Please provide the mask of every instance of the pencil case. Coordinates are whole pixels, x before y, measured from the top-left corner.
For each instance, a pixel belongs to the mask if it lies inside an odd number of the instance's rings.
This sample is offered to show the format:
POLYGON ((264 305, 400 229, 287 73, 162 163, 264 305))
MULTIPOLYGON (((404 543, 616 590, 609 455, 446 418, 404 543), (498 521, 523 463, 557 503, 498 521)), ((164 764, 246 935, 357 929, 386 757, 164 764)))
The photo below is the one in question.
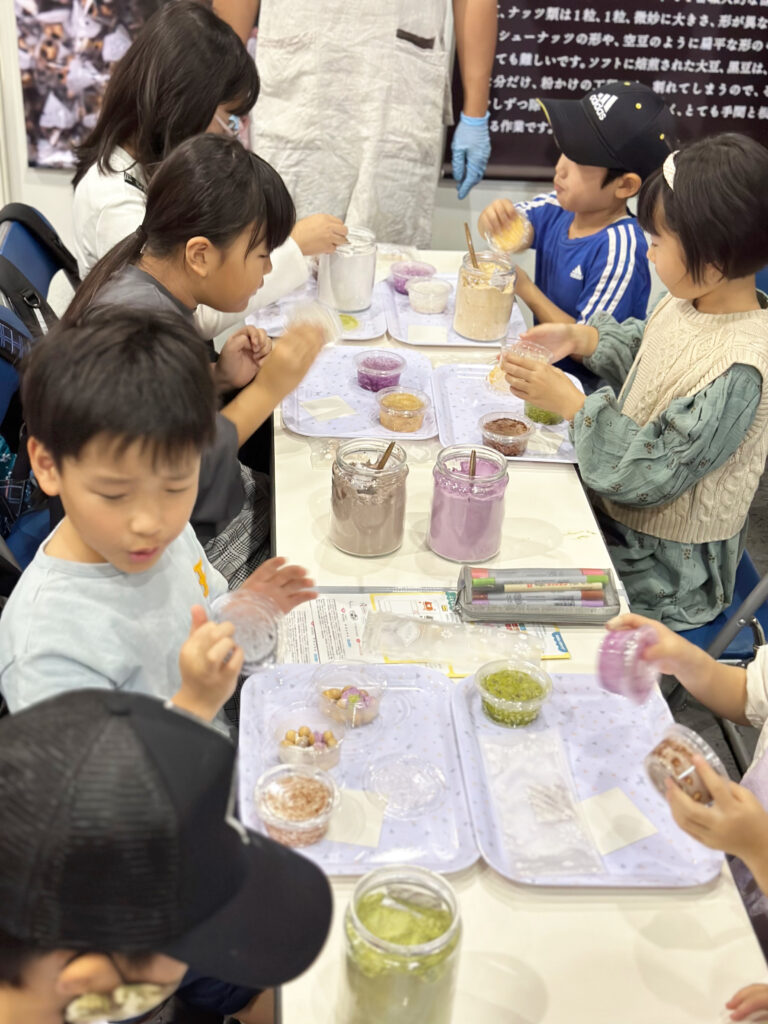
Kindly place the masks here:
MULTIPOLYGON (((460 573, 457 586, 456 610, 465 621, 497 623, 534 622, 552 623, 559 625, 597 625, 605 623, 620 612, 620 601, 613 571, 609 568, 598 571, 607 578, 603 585, 602 597, 604 604, 599 607, 571 606, 525 600, 525 592, 514 596, 519 599, 507 605, 500 604, 483 606, 473 602, 472 578, 472 567, 464 565, 460 573)), ((530 569, 531 577, 541 577, 547 575, 548 569, 530 569)), ((500 573, 504 572, 501 568, 493 570, 500 573)), ((574 584, 576 590, 580 584, 574 584)))

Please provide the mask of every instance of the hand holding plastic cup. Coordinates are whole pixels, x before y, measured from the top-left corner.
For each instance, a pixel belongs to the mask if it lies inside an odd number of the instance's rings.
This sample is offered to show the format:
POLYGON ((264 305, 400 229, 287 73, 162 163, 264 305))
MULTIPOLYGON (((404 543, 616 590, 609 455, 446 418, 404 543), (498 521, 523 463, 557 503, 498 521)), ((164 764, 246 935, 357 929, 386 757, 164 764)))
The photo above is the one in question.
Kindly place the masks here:
POLYGON ((656 665, 643 659, 644 651, 658 642, 653 626, 643 626, 633 629, 607 631, 602 641, 598 655, 597 674, 600 685, 610 692, 622 695, 638 704, 645 703, 661 677, 656 665))
POLYGON ((279 622, 283 616, 275 603, 263 594, 242 589, 228 592, 215 599, 211 606, 211 619, 217 622, 231 622, 235 628, 234 640, 242 648, 244 656, 243 673, 248 675, 261 665, 274 662, 277 652, 279 633, 279 622))
POLYGON ((295 305, 291 310, 286 322, 286 330, 300 324, 308 324, 319 327, 323 331, 326 346, 337 343, 342 337, 343 329, 340 317, 335 310, 319 302, 303 302, 295 305))

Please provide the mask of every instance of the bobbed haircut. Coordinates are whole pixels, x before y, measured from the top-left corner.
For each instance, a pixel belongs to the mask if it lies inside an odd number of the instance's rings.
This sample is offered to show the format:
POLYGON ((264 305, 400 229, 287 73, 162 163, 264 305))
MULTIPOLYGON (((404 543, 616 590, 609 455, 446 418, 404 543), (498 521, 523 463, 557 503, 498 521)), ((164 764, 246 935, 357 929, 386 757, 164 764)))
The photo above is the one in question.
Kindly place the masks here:
POLYGON ((157 164, 185 139, 205 131, 219 105, 226 104, 233 114, 244 115, 254 106, 261 86, 255 64, 234 30, 200 0, 171 0, 150 17, 126 53, 112 70, 95 127, 76 150, 77 163, 72 185, 76 185, 95 162, 103 173, 113 170, 109 159, 115 147, 129 145, 146 177, 150 179, 157 164))
POLYGON ((247 150, 235 139, 212 134, 203 134, 185 141, 164 160, 150 182, 143 225, 112 248, 94 267, 78 289, 64 317, 67 324, 79 320, 97 294, 112 276, 139 259, 143 248, 156 257, 168 257, 194 237, 202 236, 224 251, 246 228, 251 230, 246 254, 263 242, 270 252, 286 241, 295 223, 295 207, 282 178, 270 164, 247 150))
POLYGON ((72 326, 58 325, 34 346, 22 367, 21 400, 28 433, 46 447, 59 467, 66 457, 77 458, 92 438, 102 435, 116 442, 120 451, 137 442, 151 451, 153 460, 172 462, 191 451, 199 452, 214 439, 216 398, 207 349, 192 326, 179 317, 103 305, 83 323, 72 326))
POLYGON ((735 132, 699 139, 674 155, 674 176, 672 188, 666 181, 662 168, 657 169, 643 184, 638 199, 638 220, 643 230, 656 234, 664 227, 679 238, 687 269, 695 283, 702 280, 706 265, 712 265, 728 280, 752 275, 768 262, 768 150, 753 139, 735 132))

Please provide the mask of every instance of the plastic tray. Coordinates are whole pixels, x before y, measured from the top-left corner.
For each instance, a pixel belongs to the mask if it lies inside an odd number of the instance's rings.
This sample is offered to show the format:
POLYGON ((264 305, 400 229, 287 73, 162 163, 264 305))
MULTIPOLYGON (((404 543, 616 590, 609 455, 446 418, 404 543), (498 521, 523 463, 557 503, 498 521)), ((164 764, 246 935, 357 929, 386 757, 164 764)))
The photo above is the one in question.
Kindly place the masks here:
POLYGON ((281 409, 285 426, 295 433, 312 437, 337 437, 344 438, 377 437, 388 439, 415 440, 433 438, 437 432, 432 386, 432 367, 426 356, 415 352, 405 353, 406 365, 401 375, 400 383, 425 392, 433 400, 420 430, 406 433, 388 430, 379 423, 377 394, 363 389, 358 385, 355 358, 360 352, 372 352, 370 348, 333 346, 323 350, 299 386, 283 400, 281 409), (334 396, 339 398, 356 411, 354 415, 346 415, 333 419, 316 419, 301 403, 334 396))
MULTIPOLYGON (((300 850, 331 875, 360 875, 380 866, 405 863, 447 873, 468 868, 478 859, 455 742, 451 711, 452 684, 439 672, 420 666, 373 666, 374 674, 386 681, 378 718, 368 725, 346 731, 340 764, 331 772, 341 789, 364 790, 367 771, 387 757, 407 758, 406 767, 412 771, 437 772, 444 781, 437 799, 415 817, 402 817, 385 812, 378 848, 325 840, 300 850)), ((253 800, 254 785, 263 771, 278 763, 275 741, 269 729, 273 713, 289 704, 316 702, 316 690, 312 683, 315 666, 283 665, 265 669, 245 682, 241 696, 239 754, 239 802, 242 821, 251 829, 263 831, 253 800)))
MULTIPOLYGON (((342 318, 343 332, 342 341, 360 341, 376 339, 384 335, 387 329, 387 324, 384 306, 386 291, 390 287, 384 282, 380 282, 375 285, 371 307, 367 310, 351 314, 339 314, 342 318)), ((263 329, 271 336, 279 336, 284 332, 287 320, 293 307, 298 303, 317 301, 317 283, 313 278, 276 302, 258 310, 246 318, 247 323, 263 329)))
MULTIPOLYGON (((500 347, 500 341, 484 342, 473 341, 463 337, 455 332, 452 327, 454 312, 457 274, 439 274, 434 276, 451 282, 454 288, 449 297, 445 311, 440 314, 419 314, 411 309, 408 296, 400 294, 386 281, 382 283, 386 290, 382 292, 387 328, 391 338, 406 344, 430 346, 496 348, 500 347), (409 329, 425 327, 430 329, 430 337, 418 337, 409 329)), ((526 325, 517 303, 514 303, 507 333, 520 333, 526 329, 526 325)))
MULTIPOLYGON (((444 445, 463 443, 483 444, 483 435, 478 423, 481 416, 489 412, 503 411, 512 417, 524 415, 524 401, 513 396, 492 391, 486 382, 491 365, 465 364, 450 364, 436 367, 433 374, 433 388, 440 441, 444 445)), ((553 426, 535 425, 536 429, 523 456, 509 456, 509 462, 540 462, 577 463, 577 456, 568 434, 568 424, 564 422, 553 426)), ((576 377, 568 374, 569 379, 582 391, 582 386, 576 377)))
POLYGON ((542 886, 642 888, 684 888, 707 884, 720 873, 723 856, 700 845, 676 827, 666 803, 647 780, 642 761, 672 721, 668 708, 658 691, 640 708, 623 698, 603 692, 591 675, 553 675, 553 693, 536 721, 519 732, 558 727, 567 752, 579 801, 618 786, 658 830, 655 834, 603 856, 604 874, 573 876, 520 877, 512 872, 501 841, 486 777, 482 754, 478 741, 478 732, 490 732, 514 739, 515 730, 495 725, 484 716, 472 676, 457 685, 453 698, 454 725, 477 844, 484 859, 498 873, 514 882, 542 886))

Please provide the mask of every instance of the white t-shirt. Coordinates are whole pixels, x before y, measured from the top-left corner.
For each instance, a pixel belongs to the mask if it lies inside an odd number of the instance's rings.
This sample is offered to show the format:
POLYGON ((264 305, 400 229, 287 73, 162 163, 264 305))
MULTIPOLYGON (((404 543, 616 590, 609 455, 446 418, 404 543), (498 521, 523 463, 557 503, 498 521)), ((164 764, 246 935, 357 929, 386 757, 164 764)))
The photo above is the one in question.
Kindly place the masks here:
MULTIPOLYGON (((109 159, 114 171, 103 174, 93 164, 75 188, 73 209, 75 248, 81 278, 115 245, 137 229, 144 220, 146 200, 144 175, 132 157, 121 147, 115 147, 109 159)), ((238 313, 223 313, 206 306, 197 306, 195 318, 202 335, 209 338, 241 323, 248 314, 277 300, 304 283, 308 276, 308 265, 296 242, 291 237, 271 254, 272 272, 266 276, 263 287, 252 296, 247 309, 238 313)))
POLYGON ((747 667, 747 696, 745 710, 746 717, 751 724, 761 730, 753 759, 753 764, 757 763, 765 753, 768 746, 768 646, 760 646, 754 659, 747 667))

